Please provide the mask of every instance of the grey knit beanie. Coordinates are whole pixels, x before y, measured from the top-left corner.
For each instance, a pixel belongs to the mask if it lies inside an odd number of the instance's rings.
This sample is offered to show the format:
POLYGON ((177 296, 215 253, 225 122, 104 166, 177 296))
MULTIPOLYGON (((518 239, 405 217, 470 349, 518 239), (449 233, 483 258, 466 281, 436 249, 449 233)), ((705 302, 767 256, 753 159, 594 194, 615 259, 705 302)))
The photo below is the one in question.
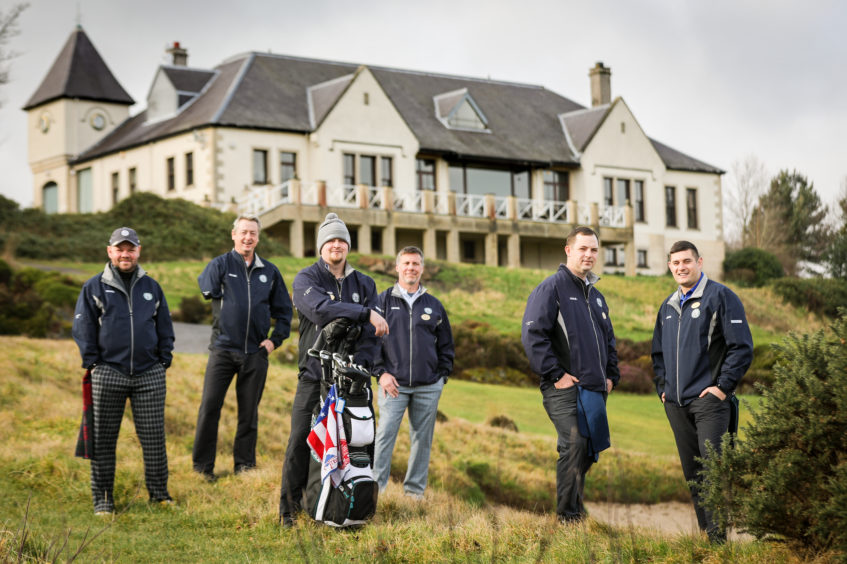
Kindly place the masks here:
POLYGON ((318 231, 317 242, 318 254, 320 254, 322 248, 325 243, 336 238, 346 241, 349 250, 351 241, 349 232, 344 222, 334 213, 328 213, 324 221, 321 225, 318 231))

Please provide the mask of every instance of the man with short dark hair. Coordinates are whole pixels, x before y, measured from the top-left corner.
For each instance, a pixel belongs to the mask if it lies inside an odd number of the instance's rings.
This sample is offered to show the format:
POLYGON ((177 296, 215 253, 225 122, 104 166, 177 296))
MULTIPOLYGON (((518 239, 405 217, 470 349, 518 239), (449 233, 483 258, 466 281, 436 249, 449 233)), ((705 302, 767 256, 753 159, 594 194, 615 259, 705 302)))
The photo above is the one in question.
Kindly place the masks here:
POLYGON ((374 474, 380 490, 384 490, 389 480, 391 460, 395 441, 404 413, 408 407, 411 443, 409 462, 403 485, 406 495, 419 499, 423 497, 427 482, 431 446, 439 398, 453 367, 454 348, 450 324, 444 307, 421 283, 424 267, 423 253, 418 247, 410 246, 401 250, 396 259, 397 284, 380 294, 377 308, 387 320, 390 333, 382 338, 374 373, 379 379, 380 390, 379 399, 380 414, 375 443, 374 474))
POLYGON ((707 442, 720 454, 722 435, 728 431, 733 406, 729 400, 753 360, 753 341, 741 301, 729 288, 709 279, 702 270, 703 260, 694 244, 687 241, 678 241, 672 245, 668 257, 668 266, 679 288, 660 305, 654 330, 652 356, 656 388, 674 435, 686 481, 692 484, 690 489, 700 529, 706 532, 712 542, 720 543, 726 541, 726 531, 719 526, 714 516, 701 505, 700 491, 702 483, 700 472, 702 465, 698 460, 707 457, 707 442))
POLYGON ((303 492, 308 479, 310 451, 306 440, 311 427, 313 411, 320 401, 321 366, 317 358, 310 357, 307 353, 324 327, 335 319, 344 318, 364 327, 356 344, 353 362, 368 369, 372 368, 378 344, 376 338, 388 332, 388 326, 384 318, 373 310, 377 296, 375 283, 370 277, 354 269, 347 261, 351 241, 349 232, 343 221, 334 213, 329 213, 319 228, 316 242, 320 259, 312 265, 301 270, 293 281, 293 300, 298 312, 299 326, 299 368, 298 383, 291 411, 291 426, 282 474, 279 513, 283 527, 292 527, 297 512, 301 510, 303 492))
POLYGON ((599 278, 593 271, 599 251, 599 237, 590 227, 577 227, 567 236, 565 248, 567 262, 535 288, 528 299, 522 325, 522 341, 533 372, 539 376, 544 407, 557 432, 557 516, 562 523, 579 522, 587 515, 584 505, 584 485, 585 475, 596 459, 603 442, 608 443, 608 426, 605 415, 605 399, 620 379, 613 329, 605 299, 595 286, 599 278), (592 395, 588 391, 600 398, 599 406, 586 410, 583 401, 592 395), (584 434, 580 432, 580 418, 589 422, 584 434))
POLYGON ((166 369, 171 365, 174 337, 171 319, 164 293, 158 283, 147 275, 138 262, 141 246, 137 233, 132 228, 120 227, 112 233, 106 250, 110 260, 101 273, 85 282, 76 305, 72 332, 81 354, 83 367, 90 371, 93 404, 94 454, 91 460, 91 484, 95 515, 114 515, 115 507, 113 495, 117 441, 127 397, 130 401, 137 435, 142 448, 146 485, 151 501, 167 504, 173 502, 167 490, 168 469, 165 439, 164 414, 166 390, 166 369))
POLYGON ((212 482, 215 478, 214 472, 219 418, 229 385, 237 373, 236 389, 238 421, 233 447, 234 473, 238 474, 256 467, 256 446, 258 434, 258 408, 266 382, 269 355, 289 336, 292 305, 283 277, 275 265, 255 254, 261 227, 258 217, 242 214, 234 221, 231 235, 234 245, 233 250, 210 261, 197 280, 204 299, 212 300, 213 322, 209 358, 207 364, 192 456, 194 470, 212 482), (270 337, 271 319, 276 321, 270 337))

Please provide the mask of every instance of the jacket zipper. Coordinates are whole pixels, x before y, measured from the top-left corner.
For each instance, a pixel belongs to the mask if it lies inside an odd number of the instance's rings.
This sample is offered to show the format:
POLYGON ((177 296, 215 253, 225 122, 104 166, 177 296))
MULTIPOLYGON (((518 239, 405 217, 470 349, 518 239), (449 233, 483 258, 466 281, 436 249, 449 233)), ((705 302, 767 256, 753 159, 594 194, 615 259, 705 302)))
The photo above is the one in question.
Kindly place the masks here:
POLYGON ((595 338, 595 343, 597 347, 598 359, 603 379, 603 387, 604 393, 607 389, 605 367, 602 361, 602 355, 594 317, 591 310, 589 295, 590 296, 591 285, 586 285, 587 291, 584 290, 585 301, 588 309, 589 317, 590 317, 595 338))
MULTIPOLYGON (((248 354, 248 347, 252 306, 251 276, 252 268, 248 269, 245 261, 244 265, 247 283, 248 297, 248 309, 247 322, 245 332, 245 336, 244 351, 245 355, 248 354)), ((254 252, 252 266, 255 266, 256 256, 254 252)))
POLYGON ((133 278, 128 291, 128 303, 130 319, 131 344, 130 351, 130 376, 134 375, 134 317, 133 308, 132 291, 137 281, 137 272, 133 274, 133 278))
POLYGON ((680 343, 680 339, 682 319, 682 310, 684 304, 680 304, 678 316, 677 332, 676 341, 676 379, 677 397, 677 401, 678 405, 682 405, 681 400, 681 394, 679 380, 679 368, 680 360, 679 355, 680 343))
MULTIPOLYGON (((413 308, 411 304, 405 303, 408 307, 409 313, 409 357, 409 387, 412 387, 413 378, 412 374, 413 360, 413 321, 414 317, 413 312, 413 308)), ((403 301, 405 302, 405 298, 403 301)))

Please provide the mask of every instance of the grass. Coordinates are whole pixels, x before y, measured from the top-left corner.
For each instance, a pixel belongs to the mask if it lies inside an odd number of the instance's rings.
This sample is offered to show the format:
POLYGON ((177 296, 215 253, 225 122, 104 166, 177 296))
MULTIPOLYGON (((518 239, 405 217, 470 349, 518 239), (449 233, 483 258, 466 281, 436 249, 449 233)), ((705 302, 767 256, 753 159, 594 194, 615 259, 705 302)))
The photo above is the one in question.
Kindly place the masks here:
MULTIPOLYGON (((468 319, 485 322, 503 334, 518 336, 527 297, 534 287, 553 272, 534 269, 511 269, 430 261, 439 271, 427 284, 433 293, 442 300, 454 325, 468 319)), ((640 341, 651 340, 658 306, 674 289, 674 281, 669 277, 605 275, 597 285, 608 302, 617 337, 640 341)), ((743 301, 756 345, 778 342, 788 331, 807 332, 824 327, 826 322, 802 309, 785 303, 768 288, 734 288, 743 301)), ((145 262, 143 253, 141 263, 162 286, 172 309, 177 309, 183 297, 199 296, 196 280, 206 263, 201 261, 145 262)), ((314 258, 270 257, 271 261, 278 266, 290 290, 294 277, 299 270, 313 263, 314 258)), ((81 282, 102 270, 105 260, 99 263, 37 262, 51 268, 79 271, 74 276, 81 282)), ((375 279, 379 292, 394 284, 395 277, 363 269, 375 279)), ((350 258, 352 264, 357 265, 361 257, 353 253, 350 258)))
MULTIPOLYGON (((556 524, 551 511, 554 488, 555 443, 537 391, 450 381, 441 407, 450 420, 437 426, 431 469, 431 487, 423 504, 405 498, 396 482, 390 484, 373 522, 360 530, 339 532, 302 519, 292 531, 281 531, 277 525, 279 478, 296 378, 296 367, 271 364, 261 412, 258 470, 233 476, 229 448, 235 429, 234 397, 228 397, 221 419, 218 461, 219 481, 205 484, 191 470, 191 447, 206 355, 178 354, 169 372, 166 418, 171 493, 178 501, 176 508, 149 506, 143 483, 142 459, 128 408, 118 445, 118 467, 115 493, 119 515, 111 522, 92 516, 88 462, 72 457, 80 417, 78 352, 72 342, 0 336, 0 492, 0 561, 21 552, 25 560, 67 560, 90 536, 100 533, 82 552, 83 561, 258 562, 294 561, 323 562, 343 560, 388 562, 475 561, 608 562, 709 562, 714 561, 797 562, 787 549, 750 541, 714 548, 698 536, 663 537, 660 533, 614 528, 592 520, 578 527, 562 528, 556 524), (479 421, 510 406, 521 433, 487 427, 479 421), (24 521, 29 532, 21 534, 24 521)), ((655 398, 612 394, 614 447, 589 474, 586 492, 588 500, 644 502, 678 499, 686 494, 677 463, 660 444, 668 435, 655 411, 655 398), (634 432, 625 450, 623 437, 626 425, 642 425, 657 436, 634 432)), ((400 432, 392 470, 395 479, 403 475, 409 438, 400 432)))

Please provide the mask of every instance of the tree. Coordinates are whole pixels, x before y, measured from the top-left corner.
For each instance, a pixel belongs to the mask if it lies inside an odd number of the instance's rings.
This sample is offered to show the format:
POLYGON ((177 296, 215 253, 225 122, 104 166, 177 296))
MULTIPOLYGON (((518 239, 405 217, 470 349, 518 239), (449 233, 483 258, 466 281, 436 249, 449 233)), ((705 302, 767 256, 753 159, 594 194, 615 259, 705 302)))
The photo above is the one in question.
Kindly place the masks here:
POLYGON ((732 448, 724 448, 721 456, 708 455, 704 463, 706 506, 727 523, 759 537, 775 535, 794 541, 814 551, 827 550, 841 551, 841 558, 847 555, 847 411, 847 311, 842 307, 840 318, 833 324, 831 332, 820 331, 809 335, 790 335, 778 347, 773 384, 766 389, 761 387, 762 399, 743 438, 736 438, 732 448))
POLYGON ((816 263, 821 262, 823 250, 826 245, 830 230, 825 221, 827 214, 827 208, 822 202, 813 185, 802 175, 795 171, 782 170, 772 179, 768 192, 760 196, 758 203, 752 214, 750 240, 745 246, 753 246, 767 250, 776 255, 789 275, 795 275, 798 271, 798 263, 805 261, 816 263))
POLYGON ((724 208, 727 219, 727 238, 735 248, 749 245, 750 232, 752 216, 759 198, 766 190, 768 183, 768 175, 764 165, 755 155, 751 154, 741 160, 734 161, 731 168, 732 176, 725 193, 724 208))
POLYGON ((823 259, 827 264, 828 270, 832 277, 837 278, 847 279, 847 178, 843 184, 840 198, 837 205, 840 210, 840 217, 836 219, 836 223, 833 235, 825 249, 823 255, 823 259))
MULTIPOLYGON (((8 11, 0 11, 0 86, 9 82, 9 71, 8 62, 19 55, 18 53, 7 49, 6 46, 12 38, 19 34, 18 25, 18 18, 23 11, 28 7, 28 3, 21 3, 13 5, 8 11)), ((0 106, 2 106, 2 100, 0 100, 0 106)))

